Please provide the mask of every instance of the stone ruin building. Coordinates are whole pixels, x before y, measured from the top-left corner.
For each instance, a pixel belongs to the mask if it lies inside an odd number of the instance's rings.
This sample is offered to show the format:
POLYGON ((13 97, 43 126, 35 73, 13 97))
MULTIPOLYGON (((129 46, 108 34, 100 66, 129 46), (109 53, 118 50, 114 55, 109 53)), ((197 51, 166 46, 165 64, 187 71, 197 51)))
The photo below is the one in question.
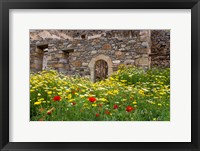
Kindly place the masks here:
POLYGON ((160 67, 170 67, 170 30, 30 30, 30 72, 36 72, 40 71, 44 69, 54 69, 65 74, 70 75, 75 75, 86 76, 90 77, 92 81, 96 81, 97 78, 103 79, 110 76, 113 72, 117 70, 118 66, 123 64, 126 65, 132 65, 140 67, 147 68, 155 66, 160 67))

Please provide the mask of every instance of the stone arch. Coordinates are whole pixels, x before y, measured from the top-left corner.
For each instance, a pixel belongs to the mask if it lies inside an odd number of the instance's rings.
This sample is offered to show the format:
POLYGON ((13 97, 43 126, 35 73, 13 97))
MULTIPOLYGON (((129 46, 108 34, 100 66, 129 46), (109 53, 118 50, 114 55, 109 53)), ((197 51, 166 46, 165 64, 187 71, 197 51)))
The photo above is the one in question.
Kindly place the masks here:
POLYGON ((97 56, 93 58, 92 58, 88 66, 90 70, 90 75, 92 83, 93 82, 95 82, 95 65, 96 61, 101 60, 103 60, 107 63, 108 67, 108 77, 112 75, 111 74, 113 73, 113 65, 112 61, 109 56, 108 56, 101 54, 97 56))

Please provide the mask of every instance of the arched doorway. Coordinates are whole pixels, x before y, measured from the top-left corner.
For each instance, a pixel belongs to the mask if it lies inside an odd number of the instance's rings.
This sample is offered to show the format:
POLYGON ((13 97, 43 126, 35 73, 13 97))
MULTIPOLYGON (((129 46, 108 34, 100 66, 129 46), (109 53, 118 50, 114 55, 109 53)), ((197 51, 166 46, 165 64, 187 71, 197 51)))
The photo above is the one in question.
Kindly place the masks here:
POLYGON ((108 76, 108 66, 107 62, 101 59, 101 60, 96 61, 95 63, 95 67, 94 82, 95 82, 106 79, 108 76))
POLYGON ((97 56, 93 58, 92 58, 88 66, 90 70, 91 81, 94 82, 96 81, 96 76, 97 78, 100 74, 100 77, 105 78, 105 77, 109 77, 113 72, 113 65, 112 61, 109 56, 108 56, 101 54, 97 56), (104 70, 102 71, 106 73, 101 73, 103 74, 101 76, 101 74, 97 72, 98 70, 100 71, 104 70), (102 76, 105 75, 107 76, 102 76), (97 68, 97 71, 96 70, 97 68))

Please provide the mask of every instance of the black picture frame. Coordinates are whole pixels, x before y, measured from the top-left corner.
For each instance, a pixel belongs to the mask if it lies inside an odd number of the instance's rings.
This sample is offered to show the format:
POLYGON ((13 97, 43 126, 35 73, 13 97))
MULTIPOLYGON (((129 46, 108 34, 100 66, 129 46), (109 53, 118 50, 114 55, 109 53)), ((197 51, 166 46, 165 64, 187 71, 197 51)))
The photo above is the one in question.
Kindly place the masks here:
POLYGON ((199 100, 200 94, 198 92, 200 84, 199 80, 200 74, 200 52, 200 4, 199 0, 95 0, 97 1, 89 0, 21 0, 0 0, 0 62, 1 60, 0 67, 0 147, 2 151, 29 150, 76 150, 74 151, 83 150, 136 150, 145 151, 149 150, 182 151, 200 151, 200 104, 199 100), (125 142, 117 143, 119 142, 89 142, 85 143, 81 142, 68 142, 64 143, 60 142, 46 142, 42 143, 36 142, 33 143, 29 142, 9 142, 9 83, 9 14, 9 9, 102 9, 107 9, 191 9, 191 46, 192 55, 191 70, 192 68, 191 77, 191 90, 192 98, 191 96, 192 104, 191 112, 192 118, 191 126, 192 128, 191 135, 192 137, 191 142, 160 142, 162 143, 154 142, 139 142, 135 143, 125 142))

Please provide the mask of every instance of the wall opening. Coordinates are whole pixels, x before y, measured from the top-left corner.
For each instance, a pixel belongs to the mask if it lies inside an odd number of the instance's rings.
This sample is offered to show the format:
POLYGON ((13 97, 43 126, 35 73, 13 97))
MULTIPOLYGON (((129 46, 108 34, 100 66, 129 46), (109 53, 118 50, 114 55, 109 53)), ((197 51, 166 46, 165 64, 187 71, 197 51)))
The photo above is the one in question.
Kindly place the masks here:
POLYGON ((99 81, 104 80, 107 78, 108 78, 108 65, 106 61, 102 60, 99 60, 95 62, 95 67, 94 82, 95 82, 99 81))
POLYGON ((80 38, 85 39, 86 37, 86 35, 84 34, 80 36, 82 37, 80 38))
POLYGON ((90 77, 92 82, 96 82, 94 81, 101 79, 98 77, 102 77, 100 78, 104 79, 112 75, 113 71, 113 65, 112 61, 109 56, 108 56, 101 54, 97 56, 93 58, 92 58, 88 66, 90 70, 90 77), (102 71, 103 71, 103 73, 99 73, 102 71))
POLYGON ((43 44, 45 45, 40 45, 36 47, 36 49, 37 57, 36 57, 34 62, 35 64, 35 68, 37 71, 41 71, 47 68, 47 62, 48 48, 48 44, 43 44))

